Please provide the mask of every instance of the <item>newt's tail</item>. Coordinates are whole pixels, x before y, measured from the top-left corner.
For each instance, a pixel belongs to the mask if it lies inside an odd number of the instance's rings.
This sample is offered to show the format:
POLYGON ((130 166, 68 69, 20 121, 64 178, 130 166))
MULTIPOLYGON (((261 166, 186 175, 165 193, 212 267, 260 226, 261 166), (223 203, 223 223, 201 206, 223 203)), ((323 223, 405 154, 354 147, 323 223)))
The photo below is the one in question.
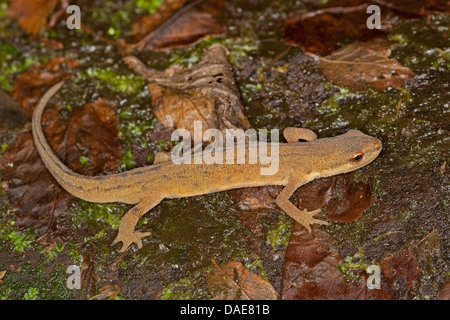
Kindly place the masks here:
POLYGON ((32 119, 32 129, 35 145, 46 167, 61 186, 68 192, 77 197, 87 201, 103 202, 94 198, 92 193, 92 189, 99 186, 96 178, 81 175, 74 172, 64 165, 55 154, 46 140, 42 129, 41 120, 44 109, 48 102, 59 90, 65 81, 61 81, 49 89, 43 96, 35 108, 32 119))

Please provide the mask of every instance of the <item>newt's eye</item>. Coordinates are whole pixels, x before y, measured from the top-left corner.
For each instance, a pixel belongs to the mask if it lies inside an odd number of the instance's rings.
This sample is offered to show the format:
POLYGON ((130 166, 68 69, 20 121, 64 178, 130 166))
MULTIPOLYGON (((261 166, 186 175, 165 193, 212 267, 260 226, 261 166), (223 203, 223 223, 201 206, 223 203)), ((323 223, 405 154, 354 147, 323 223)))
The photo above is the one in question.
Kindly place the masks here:
POLYGON ((363 158, 364 154, 362 152, 358 152, 354 154, 353 154, 351 158, 352 161, 356 163, 360 162, 363 158))

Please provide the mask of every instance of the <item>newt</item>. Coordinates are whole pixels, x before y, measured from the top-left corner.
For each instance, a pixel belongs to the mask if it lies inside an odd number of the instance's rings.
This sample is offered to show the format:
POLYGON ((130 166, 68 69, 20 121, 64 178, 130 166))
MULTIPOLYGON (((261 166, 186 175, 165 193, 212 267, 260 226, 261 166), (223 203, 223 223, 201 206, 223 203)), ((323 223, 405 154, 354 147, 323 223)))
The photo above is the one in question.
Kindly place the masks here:
POLYGON ((311 211, 301 210, 289 201, 296 189, 315 179, 336 175, 356 170, 372 162, 380 153, 382 146, 381 140, 352 129, 341 135, 319 139, 311 129, 287 127, 282 133, 288 143, 279 143, 279 171, 272 175, 260 175, 261 164, 176 164, 169 160, 159 160, 158 153, 154 164, 125 172, 102 176, 85 176, 74 172, 64 165, 52 150, 45 137, 42 129, 41 118, 47 103, 62 86, 62 81, 49 89, 40 100, 34 111, 32 121, 32 129, 35 145, 45 165, 62 188, 74 196, 86 201, 99 203, 120 202, 134 205, 120 220, 118 233, 113 243, 123 242, 120 252, 124 252, 133 243, 142 249, 142 238, 150 235, 150 232, 140 232, 135 230, 136 224, 143 215, 160 203, 163 199, 195 196, 238 188, 277 185, 285 186, 276 199, 276 203, 284 212, 311 232, 311 224, 327 225, 327 222, 313 217, 322 210, 319 209, 311 211))

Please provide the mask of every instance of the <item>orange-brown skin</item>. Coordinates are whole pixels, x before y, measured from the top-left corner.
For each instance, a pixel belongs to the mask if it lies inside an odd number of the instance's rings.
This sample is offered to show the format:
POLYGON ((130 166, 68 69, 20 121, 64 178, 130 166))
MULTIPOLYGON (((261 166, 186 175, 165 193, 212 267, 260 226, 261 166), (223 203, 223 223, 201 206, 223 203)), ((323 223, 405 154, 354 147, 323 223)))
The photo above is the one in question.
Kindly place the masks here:
POLYGON ((135 169, 127 172, 104 176, 92 177, 80 175, 70 170, 58 159, 45 139, 41 125, 42 113, 47 103, 64 83, 60 82, 47 91, 36 107, 33 115, 32 128, 36 147, 45 165, 62 187, 71 194, 86 201, 101 203, 110 202, 122 202, 136 205, 121 218, 118 234, 113 243, 122 242, 121 252, 125 251, 134 241, 140 249, 142 246, 142 237, 149 236, 148 232, 136 232, 134 228, 140 217, 165 198, 175 198, 199 195, 238 188, 271 185, 285 185, 275 202, 286 213, 310 231, 313 223, 326 225, 327 222, 313 218, 321 209, 310 212, 300 210, 288 200, 297 188, 315 179, 353 171, 366 165, 377 157, 382 147, 381 141, 356 130, 351 130, 344 134, 336 137, 319 139, 312 130, 297 128, 286 128, 283 133, 288 143, 279 143, 279 171, 272 175, 261 175, 260 169, 268 165, 258 164, 175 164, 170 161, 135 169), (300 138, 308 142, 298 142, 300 138))

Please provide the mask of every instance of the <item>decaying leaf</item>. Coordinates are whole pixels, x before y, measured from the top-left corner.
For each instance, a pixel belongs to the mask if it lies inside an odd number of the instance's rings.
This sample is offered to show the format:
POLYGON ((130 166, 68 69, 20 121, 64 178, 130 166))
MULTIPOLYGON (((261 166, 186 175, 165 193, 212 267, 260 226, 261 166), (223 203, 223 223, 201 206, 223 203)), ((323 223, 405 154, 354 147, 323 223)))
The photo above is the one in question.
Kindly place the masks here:
MULTIPOLYGON (((27 227, 32 225, 42 244, 51 244, 55 238, 61 237, 61 231, 57 225, 55 219, 59 214, 68 208, 68 202, 71 197, 57 183, 45 167, 35 148, 31 132, 26 132, 19 136, 16 142, 8 147, 0 159, 0 170, 2 174, 2 185, 8 192, 11 206, 18 208, 16 223, 17 227, 27 227)), ((66 123, 61 120, 60 109, 55 105, 49 105, 43 115, 43 127, 45 135, 56 154, 70 168, 84 175, 97 175, 103 173, 112 173, 117 170, 122 154, 121 148, 118 140, 118 122, 114 110, 103 100, 99 99, 98 101, 74 110, 66 123)))
POLYGON ((100 300, 113 299, 120 293, 121 289, 118 285, 111 285, 109 284, 99 289, 99 294, 89 298, 88 300, 100 300))
POLYGON ((3 133, 16 128, 20 128, 24 126, 27 121, 29 121, 29 115, 26 114, 21 106, 13 99, 6 93, 0 89, 0 138, 3 133))
POLYGON ((171 0, 163 4, 155 14, 142 18, 132 26, 135 36, 141 36, 142 38, 138 43, 127 46, 129 50, 136 48, 140 50, 164 50, 179 47, 185 47, 192 44, 202 38, 209 35, 223 34, 224 30, 213 18, 221 13, 224 2, 223 0, 215 1, 193 1, 186 4, 186 0, 171 0), (146 35, 142 37, 144 31, 146 35))
POLYGON ((448 282, 441 290, 439 293, 438 298, 438 300, 450 300, 450 282, 448 282))
POLYGON ((367 290, 365 274, 361 274, 361 280, 348 281, 338 269, 338 263, 342 260, 335 244, 337 241, 325 232, 314 228, 310 234, 296 222, 290 239, 286 254, 283 279, 282 299, 291 300, 320 300, 337 299, 341 300, 348 299, 352 300, 385 299, 392 299, 389 293, 383 289, 379 290, 367 290))
POLYGON ((10 15, 16 19, 23 30, 33 35, 38 34, 41 29, 46 23, 47 19, 49 15, 55 8, 59 0, 12 0, 10 7, 10 15))
POLYGON ((208 275, 208 287, 215 300, 274 300, 278 298, 278 295, 272 285, 265 279, 261 276, 249 270, 241 262, 231 261, 218 265, 213 259, 213 268, 208 275))
MULTIPOLYGON (((337 1, 330 1, 324 8, 314 11, 308 12, 292 13, 285 23, 285 32, 284 39, 289 43, 297 43, 304 51, 320 54, 329 54, 338 49, 342 43, 351 39, 353 40, 366 41, 383 33, 376 29, 368 29, 366 23, 368 16, 366 12, 368 4, 363 1, 353 1, 350 6, 348 2, 339 0, 337 1)), ((382 18, 384 18, 386 11, 382 11, 382 18)))
POLYGON ((437 13, 438 12, 449 12, 450 8, 449 4, 447 0, 383 0, 377 0, 373 2, 380 6, 381 10, 386 9, 391 9, 395 13, 404 14, 408 16, 425 16, 437 13))
POLYGON ((227 59, 227 50, 224 46, 217 44, 211 46, 204 54, 201 62, 189 69, 178 67, 169 68, 165 72, 149 69, 137 58, 130 56, 125 58, 126 63, 136 72, 141 74, 149 83, 149 87, 152 94, 152 102, 155 114, 165 126, 173 128, 184 128, 190 131, 193 138, 194 121, 201 121, 203 129, 214 128, 221 130, 239 128, 246 129, 250 127, 249 121, 244 114, 242 102, 234 80, 231 68, 227 59))
POLYGON ((11 92, 11 97, 15 99, 23 108, 27 113, 31 115, 34 107, 47 88, 44 88, 43 85, 50 86, 70 76, 72 72, 71 69, 76 67, 80 64, 78 61, 61 57, 57 57, 43 64, 38 65, 34 65, 29 68, 23 73, 19 74, 15 79, 13 88, 11 92))
POLYGON ((305 12, 295 12, 290 15, 285 23, 285 30, 284 39, 289 43, 294 43, 299 45, 303 50, 321 55, 328 55, 338 49, 343 45, 353 41, 366 41, 383 35, 385 31, 391 27, 391 24, 385 22, 386 17, 398 15, 404 17, 418 17, 432 14, 438 12, 449 12, 449 6, 447 0, 379 0, 372 1, 362 0, 329 0, 324 6, 322 1, 314 4, 317 10, 305 12), (369 29, 367 26, 367 20, 370 16, 366 11, 371 4, 377 5, 380 9, 381 30, 377 29, 369 29))
POLYGON ((361 91, 367 90, 368 86, 372 86, 377 89, 384 90, 390 87, 397 88, 401 87, 404 81, 414 77, 414 73, 408 68, 402 65, 395 59, 389 57, 391 53, 389 42, 383 39, 375 39, 368 42, 356 42, 346 46, 330 55, 325 57, 321 57, 310 53, 309 54, 319 61, 320 69, 327 79, 341 86, 347 86, 353 90, 361 91))
POLYGON ((414 287, 420 275, 420 270, 418 261, 413 252, 411 247, 398 253, 392 256, 387 257, 381 261, 381 265, 384 277, 388 283, 392 286, 396 283, 402 282, 403 280, 406 289, 409 290, 414 287))
POLYGON ((299 209, 306 209, 310 211, 323 207, 328 216, 328 220, 342 222, 351 222, 359 220, 364 212, 371 206, 374 200, 374 196, 371 190, 370 184, 362 182, 357 182, 352 179, 352 174, 345 174, 318 180, 299 189, 297 193, 298 205, 299 209))
POLYGON ((154 14, 144 16, 139 19, 133 24, 132 29, 133 36, 137 39, 141 39, 150 32, 154 31, 157 28, 173 14, 177 10, 183 6, 188 0, 165 0, 154 14))

